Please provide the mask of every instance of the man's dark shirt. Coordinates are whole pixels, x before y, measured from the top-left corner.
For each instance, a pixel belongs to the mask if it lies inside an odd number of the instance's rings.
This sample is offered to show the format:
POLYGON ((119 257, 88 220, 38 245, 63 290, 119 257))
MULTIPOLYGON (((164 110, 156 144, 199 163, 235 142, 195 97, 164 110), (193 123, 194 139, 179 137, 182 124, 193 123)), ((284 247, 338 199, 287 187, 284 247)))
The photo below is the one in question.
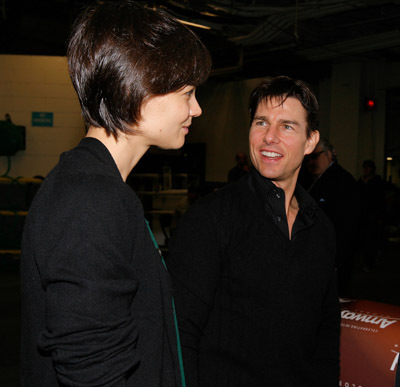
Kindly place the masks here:
POLYGON ((250 174, 201 200, 192 207, 181 220, 171 242, 167 264, 173 281, 186 377, 188 386, 216 387, 289 386, 337 386, 339 373, 338 356, 340 314, 335 282, 334 261, 335 252, 333 228, 328 219, 304 190, 298 185, 295 193, 300 209, 294 225, 290 241, 284 207, 284 192, 254 170, 250 174))

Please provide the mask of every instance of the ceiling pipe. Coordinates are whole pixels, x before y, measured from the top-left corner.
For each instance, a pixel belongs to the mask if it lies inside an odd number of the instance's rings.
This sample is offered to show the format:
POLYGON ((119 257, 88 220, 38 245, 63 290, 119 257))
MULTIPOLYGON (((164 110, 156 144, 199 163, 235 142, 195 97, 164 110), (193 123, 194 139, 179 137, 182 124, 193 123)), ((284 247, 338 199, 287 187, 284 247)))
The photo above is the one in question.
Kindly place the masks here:
POLYGON ((239 61, 237 65, 222 68, 214 69, 211 72, 210 77, 218 76, 222 75, 231 74, 239 72, 243 69, 243 48, 240 48, 239 55, 239 61))
POLYGON ((363 53, 369 51, 392 47, 400 45, 400 31, 397 30, 369 36, 364 36, 364 37, 327 45, 310 49, 300 50, 297 53, 311 61, 315 61, 331 59, 339 56, 363 53))

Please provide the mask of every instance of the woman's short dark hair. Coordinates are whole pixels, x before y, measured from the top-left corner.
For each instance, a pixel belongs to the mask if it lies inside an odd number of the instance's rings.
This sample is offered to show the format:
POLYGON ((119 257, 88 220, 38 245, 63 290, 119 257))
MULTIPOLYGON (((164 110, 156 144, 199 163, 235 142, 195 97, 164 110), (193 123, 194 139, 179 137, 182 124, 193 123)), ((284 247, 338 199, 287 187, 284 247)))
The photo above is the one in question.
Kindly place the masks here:
POLYGON ((251 94, 249 102, 250 122, 252 122, 258 106, 263 101, 267 101, 274 98, 278 99, 282 103, 288 98, 290 97, 297 98, 307 112, 307 136, 309 137, 312 131, 318 130, 319 123, 318 110, 318 103, 314 94, 306 83, 300 80, 296 80, 286 76, 278 76, 276 77, 269 77, 265 79, 255 88, 251 94))
POLYGON ((74 22, 68 47, 68 58, 69 72, 80 102, 84 119, 87 125, 105 128, 107 134, 117 138, 119 131, 127 133, 135 133, 131 126, 139 123, 141 105, 152 96, 161 95, 180 90, 184 86, 197 86, 207 79, 211 66, 210 56, 207 49, 193 32, 165 12, 147 8, 127 0, 115 2, 106 2, 86 8, 74 22))

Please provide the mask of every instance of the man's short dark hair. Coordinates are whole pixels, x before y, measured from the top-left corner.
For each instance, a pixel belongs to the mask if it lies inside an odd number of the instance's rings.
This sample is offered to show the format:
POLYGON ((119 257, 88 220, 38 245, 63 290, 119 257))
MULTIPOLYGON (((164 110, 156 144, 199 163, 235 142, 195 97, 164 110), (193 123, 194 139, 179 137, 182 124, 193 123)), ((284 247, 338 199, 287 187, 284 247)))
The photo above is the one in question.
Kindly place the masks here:
POLYGON ((106 2, 86 8, 74 22, 68 47, 68 58, 69 72, 80 102, 84 119, 87 125, 105 128, 107 134, 117 138, 119 132, 135 133, 130 126, 138 123, 140 119, 140 110, 143 103, 151 97, 177 91, 186 86, 197 86, 206 80, 210 72, 211 62, 208 51, 193 32, 165 12, 146 8, 130 1, 106 2))
POLYGON ((286 76, 278 76, 276 77, 269 77, 265 79, 255 88, 251 94, 249 102, 250 118, 250 122, 252 122, 258 106, 261 102, 270 100, 276 98, 282 103, 288 98, 291 97, 298 99, 306 111, 307 115, 307 136, 309 137, 312 131, 318 130, 319 123, 318 110, 318 103, 314 94, 306 83, 300 80, 296 80, 286 76))
POLYGON ((318 146, 323 147, 321 148, 325 151, 328 151, 332 153, 335 153, 335 148, 331 142, 325 137, 321 137, 317 145, 318 146))
POLYGON ((328 138, 324 137, 321 137, 317 145, 316 144, 316 148, 319 146, 324 151, 326 151, 330 153, 330 158, 331 156, 332 161, 337 161, 337 153, 335 148, 328 138))

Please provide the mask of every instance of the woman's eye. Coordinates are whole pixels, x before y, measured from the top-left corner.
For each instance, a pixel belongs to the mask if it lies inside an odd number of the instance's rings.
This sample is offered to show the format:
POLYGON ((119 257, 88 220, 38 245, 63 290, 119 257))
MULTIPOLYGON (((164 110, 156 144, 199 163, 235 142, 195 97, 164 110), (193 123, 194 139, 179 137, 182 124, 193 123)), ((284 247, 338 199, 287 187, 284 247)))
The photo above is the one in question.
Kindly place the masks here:
POLYGON ((195 89, 190 89, 192 90, 187 91, 185 94, 189 96, 189 97, 193 94, 194 90, 195 89))

